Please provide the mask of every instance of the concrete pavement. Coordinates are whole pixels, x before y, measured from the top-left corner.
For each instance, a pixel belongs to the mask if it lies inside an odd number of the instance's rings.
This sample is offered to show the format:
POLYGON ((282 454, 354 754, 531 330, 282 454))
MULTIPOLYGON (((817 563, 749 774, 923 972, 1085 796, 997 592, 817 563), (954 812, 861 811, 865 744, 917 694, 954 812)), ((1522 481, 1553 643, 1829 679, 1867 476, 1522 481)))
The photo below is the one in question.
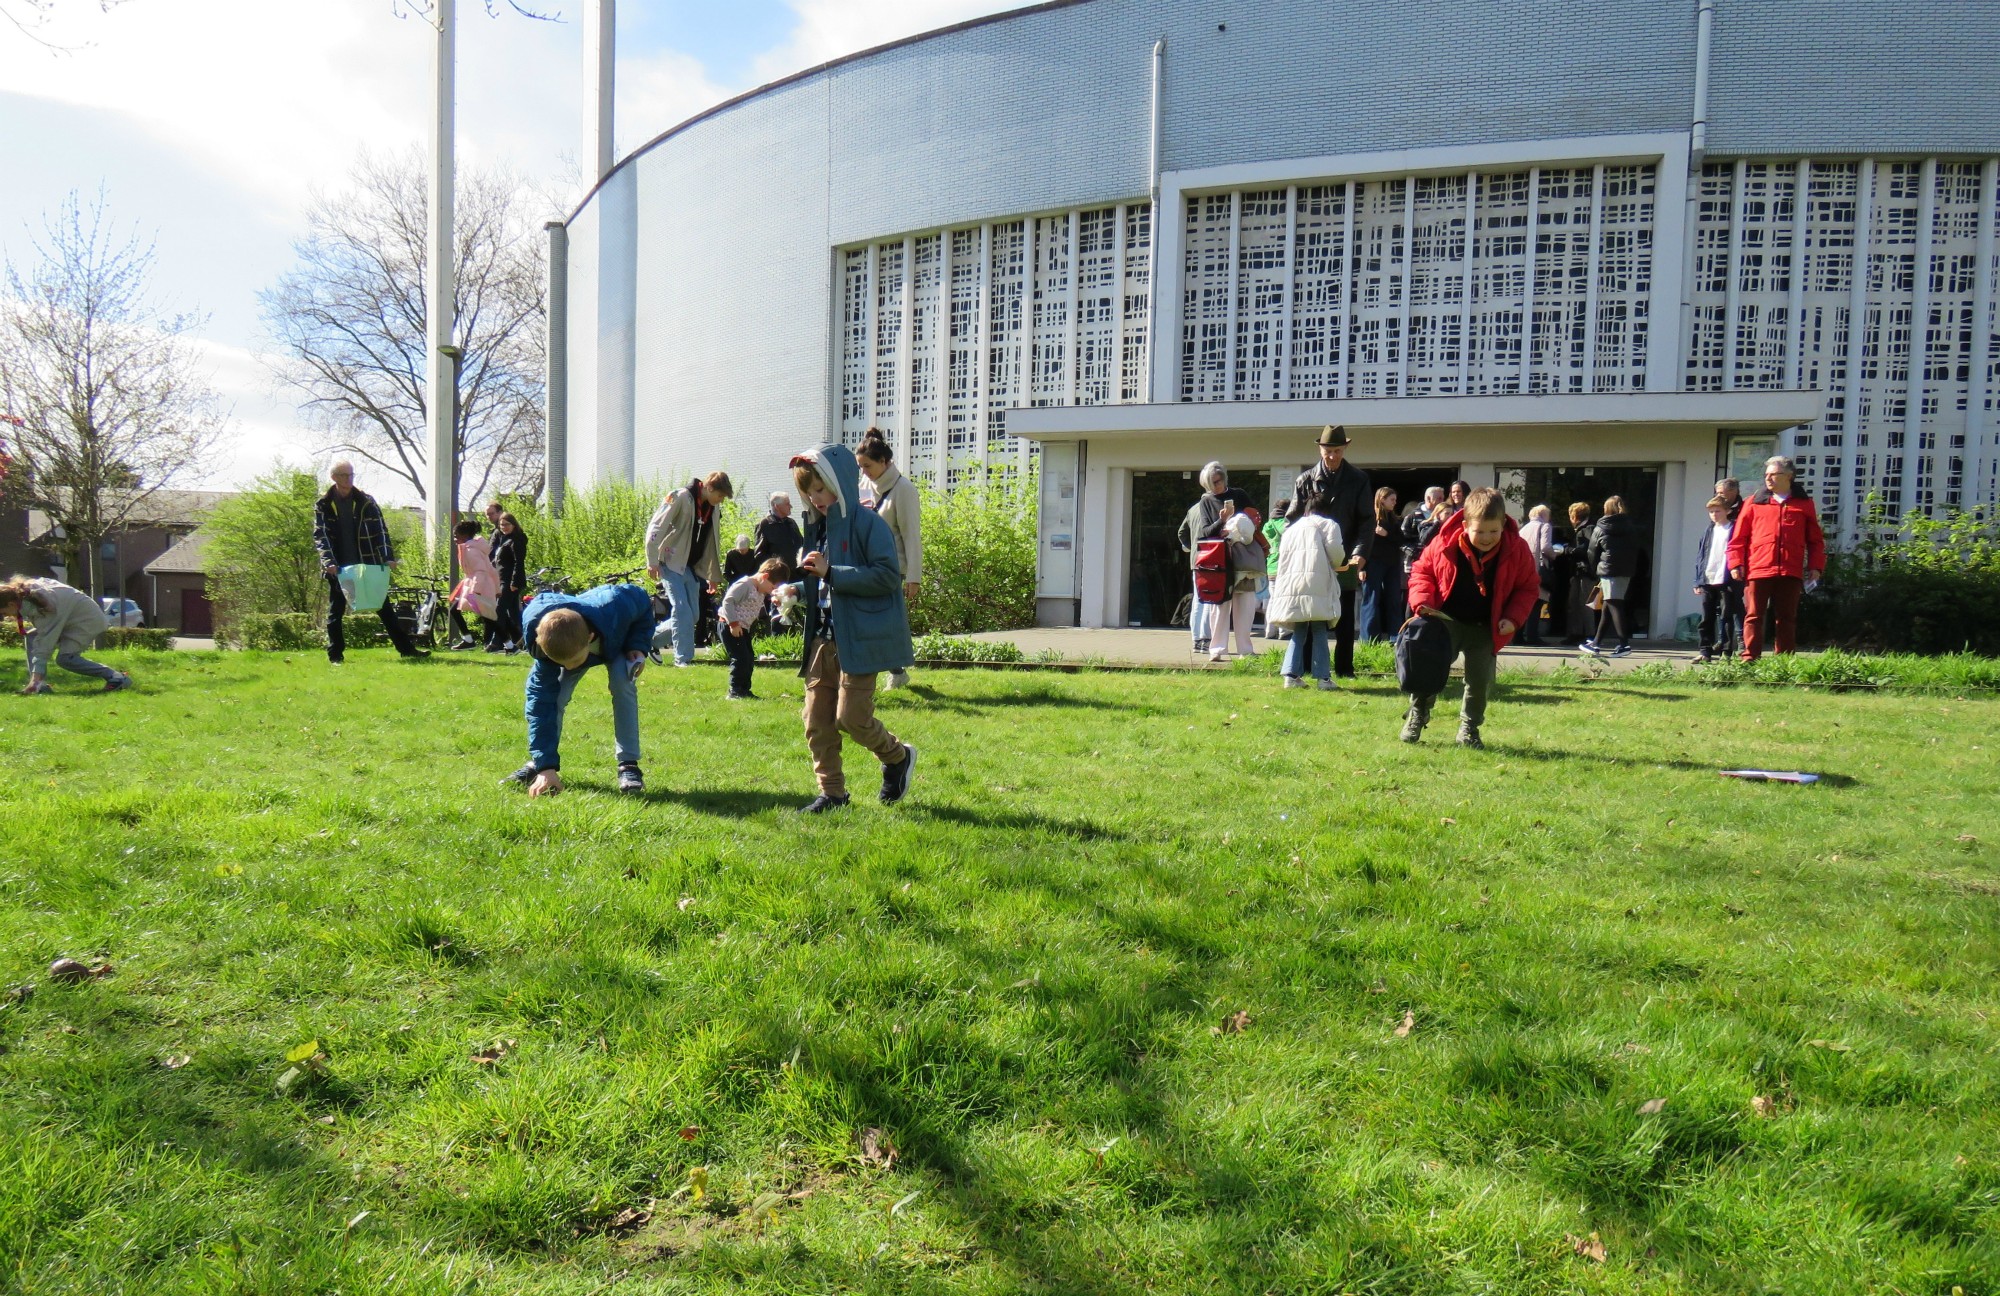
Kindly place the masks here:
MULTIPOLYGON (((1206 657, 1196 658, 1186 630, 1162 629, 1126 629, 1038 628, 961 636, 969 640, 1012 643, 1031 659, 1050 649, 1069 661, 1097 660, 1110 664, 1161 667, 1200 668, 1206 665, 1206 657)), ((1595 659, 1611 672, 1622 673, 1648 661, 1684 665, 1694 656, 1694 645, 1672 641, 1636 641, 1630 657, 1595 659)), ((1567 647, 1525 648, 1511 646, 1501 654, 1500 664, 1503 669, 1553 670, 1563 662, 1579 666, 1592 660, 1567 647)), ((1260 651, 1282 646, 1280 641, 1259 638, 1254 641, 1260 651)))

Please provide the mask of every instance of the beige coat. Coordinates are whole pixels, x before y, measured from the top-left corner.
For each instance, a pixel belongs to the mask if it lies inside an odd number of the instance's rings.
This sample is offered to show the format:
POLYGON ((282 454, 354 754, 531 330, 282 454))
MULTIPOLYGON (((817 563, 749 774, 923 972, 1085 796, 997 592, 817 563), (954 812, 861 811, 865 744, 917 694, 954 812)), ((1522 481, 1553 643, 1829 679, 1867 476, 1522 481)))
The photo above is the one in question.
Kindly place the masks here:
POLYGON ((59 655, 87 651, 109 626, 109 620, 98 603, 87 594, 56 580, 43 578, 29 581, 34 595, 48 602, 46 609, 31 596, 20 603, 20 615, 30 628, 25 643, 30 674, 46 676, 50 661, 59 655))
POLYGON ((720 525, 711 525, 702 554, 691 554, 696 523, 696 506, 691 487, 683 487, 670 493, 649 522, 645 544, 646 566, 679 573, 691 569, 698 578, 710 584, 719 584, 722 579, 717 540, 720 525))
POLYGON ((903 579, 907 583, 922 583, 922 550, 920 496, 915 485, 891 465, 885 468, 879 483, 870 479, 863 472, 860 490, 863 505, 874 509, 890 529, 895 538, 903 579))

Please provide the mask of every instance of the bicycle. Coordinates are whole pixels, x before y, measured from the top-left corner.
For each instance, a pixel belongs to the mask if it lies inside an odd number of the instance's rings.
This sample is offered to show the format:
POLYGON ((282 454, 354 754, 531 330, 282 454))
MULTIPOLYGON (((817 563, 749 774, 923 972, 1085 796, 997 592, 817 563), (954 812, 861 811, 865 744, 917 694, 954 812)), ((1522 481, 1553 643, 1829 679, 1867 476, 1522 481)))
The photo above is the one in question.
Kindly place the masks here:
POLYGON ((532 577, 536 594, 573 594, 577 592, 573 583, 567 575, 556 567, 543 567, 535 571, 532 577))
POLYGON ((407 583, 390 588, 390 602, 413 642, 436 648, 449 638, 449 582, 443 577, 431 575, 412 575, 402 578, 407 583))

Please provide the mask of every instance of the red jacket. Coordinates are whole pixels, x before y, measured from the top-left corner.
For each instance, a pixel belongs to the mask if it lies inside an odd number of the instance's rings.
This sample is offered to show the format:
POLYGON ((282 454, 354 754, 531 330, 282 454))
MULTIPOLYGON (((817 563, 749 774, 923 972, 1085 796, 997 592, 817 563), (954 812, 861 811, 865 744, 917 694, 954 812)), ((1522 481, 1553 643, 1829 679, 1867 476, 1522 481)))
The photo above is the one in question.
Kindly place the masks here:
POLYGON ((1761 490, 1747 500, 1732 529, 1728 553, 1729 573, 1747 570, 1748 580, 1781 577, 1801 578, 1808 572, 1822 572, 1825 568, 1824 539, 1813 500, 1795 489, 1781 505, 1768 490, 1761 490))
MULTIPOLYGON (((1500 622, 1506 620, 1520 628, 1533 612, 1539 593, 1539 580, 1535 560, 1514 519, 1507 517, 1493 570, 1491 627, 1496 653, 1514 636, 1500 632, 1500 622)), ((1463 510, 1448 517, 1418 558, 1409 576, 1408 603, 1413 612, 1420 607, 1442 608, 1457 581, 1460 569, 1452 556, 1459 536, 1464 533, 1463 510)))

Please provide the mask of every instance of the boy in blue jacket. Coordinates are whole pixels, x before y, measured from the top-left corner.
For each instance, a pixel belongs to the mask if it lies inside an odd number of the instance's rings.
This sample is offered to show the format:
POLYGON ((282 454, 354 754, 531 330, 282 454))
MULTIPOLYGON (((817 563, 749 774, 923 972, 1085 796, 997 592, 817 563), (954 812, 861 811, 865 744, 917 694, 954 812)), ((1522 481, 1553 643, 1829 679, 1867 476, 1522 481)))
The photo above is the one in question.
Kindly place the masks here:
POLYGON ((529 761, 507 779, 527 786, 530 797, 561 792, 559 748, 565 712, 579 680, 594 664, 605 666, 613 708, 618 792, 633 794, 643 792, 636 682, 644 666, 656 623, 650 598, 639 585, 604 585, 579 595, 541 594, 527 608, 523 639, 535 661, 525 684, 529 761))
POLYGON ((819 792, 801 811, 817 815, 849 804, 842 763, 843 733, 854 738, 883 764, 879 800, 890 805, 908 793, 917 751, 890 733, 873 712, 879 673, 906 669, 914 662, 898 548, 888 523, 859 503, 859 468, 851 450, 829 443, 792 458, 793 481, 808 504, 799 598, 805 609, 803 675, 807 684, 803 718, 819 792))

